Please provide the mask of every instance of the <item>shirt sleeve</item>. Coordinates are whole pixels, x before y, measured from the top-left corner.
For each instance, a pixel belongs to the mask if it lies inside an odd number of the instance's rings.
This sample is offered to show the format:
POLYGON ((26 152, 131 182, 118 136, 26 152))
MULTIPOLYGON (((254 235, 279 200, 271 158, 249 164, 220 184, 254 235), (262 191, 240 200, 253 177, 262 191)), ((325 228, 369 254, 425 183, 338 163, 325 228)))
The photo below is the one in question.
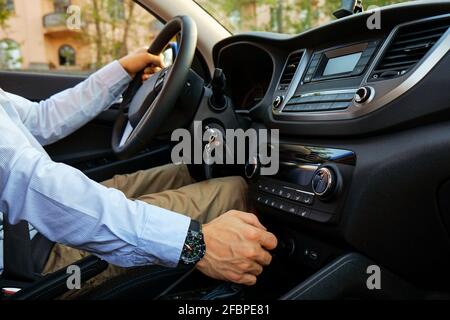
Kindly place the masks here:
POLYGON ((158 264, 172 267, 177 265, 186 236, 190 221, 188 217, 139 201, 130 200, 119 190, 107 188, 91 180, 78 170, 69 166, 54 162, 46 155, 32 147, 22 131, 13 123, 4 110, 0 107, 0 212, 7 212, 9 222, 15 224, 22 220, 28 221, 45 236, 51 240, 88 251, 115 265, 126 267, 153 264, 158 264))
POLYGON ((72 133, 93 119, 101 112, 110 107, 120 96, 126 88, 131 79, 127 72, 125 71, 118 61, 115 61, 101 69, 73 88, 68 89, 54 95, 48 99, 40 102, 32 102, 24 98, 8 93, 9 98, 13 101, 15 108, 19 114, 23 123, 38 141, 42 145, 47 145, 57 141, 72 133))

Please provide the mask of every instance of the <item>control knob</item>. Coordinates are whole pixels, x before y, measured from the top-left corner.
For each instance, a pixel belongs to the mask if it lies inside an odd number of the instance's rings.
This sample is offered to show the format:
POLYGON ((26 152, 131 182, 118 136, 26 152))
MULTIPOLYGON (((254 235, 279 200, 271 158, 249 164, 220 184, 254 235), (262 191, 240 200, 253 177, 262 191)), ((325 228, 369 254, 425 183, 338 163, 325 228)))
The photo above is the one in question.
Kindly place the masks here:
POLYGON ((284 97, 282 96, 277 96, 274 100, 272 104, 274 109, 278 109, 281 105, 284 99, 284 97))
POLYGON ((323 200, 329 199, 335 193, 337 184, 337 176, 333 169, 328 167, 322 167, 317 169, 313 176, 312 181, 312 189, 316 196, 323 200))
POLYGON ((373 91, 373 90, 371 87, 365 86, 358 89, 355 94, 355 102, 359 104, 361 104, 367 102, 368 102, 372 95, 373 91))

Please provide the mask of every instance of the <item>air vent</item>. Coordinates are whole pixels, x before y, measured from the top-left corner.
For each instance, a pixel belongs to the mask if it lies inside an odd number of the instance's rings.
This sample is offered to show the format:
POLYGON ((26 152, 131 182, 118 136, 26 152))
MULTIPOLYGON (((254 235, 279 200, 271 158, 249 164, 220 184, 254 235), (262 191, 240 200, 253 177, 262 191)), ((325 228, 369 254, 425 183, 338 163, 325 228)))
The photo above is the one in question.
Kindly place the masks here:
POLYGON ((296 53, 291 53, 288 58, 287 62, 282 74, 279 85, 278 90, 283 91, 287 90, 292 80, 299 65, 301 59, 303 55, 303 52, 294 52, 296 53))
POLYGON ((382 59, 378 64, 375 70, 371 75, 371 80, 382 80, 391 79, 405 74, 416 66, 419 62, 430 50, 448 29, 450 25, 450 18, 447 18, 417 23, 399 28, 399 29, 387 49, 382 59))

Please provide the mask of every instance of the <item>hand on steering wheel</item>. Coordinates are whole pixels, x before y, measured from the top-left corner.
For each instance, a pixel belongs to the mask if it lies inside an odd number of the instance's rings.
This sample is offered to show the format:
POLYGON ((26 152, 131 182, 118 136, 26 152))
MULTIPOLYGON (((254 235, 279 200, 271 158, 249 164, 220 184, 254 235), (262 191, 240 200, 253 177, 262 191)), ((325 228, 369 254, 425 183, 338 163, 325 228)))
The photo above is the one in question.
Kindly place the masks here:
POLYGON ((137 72, 125 93, 121 106, 122 114, 117 118, 112 135, 112 149, 119 158, 128 158, 145 148, 157 133, 161 125, 169 116, 185 84, 194 56, 197 43, 197 29, 194 20, 187 16, 177 16, 165 25, 148 50, 151 55, 159 55, 174 36, 180 33, 179 52, 173 64, 169 67, 160 71, 142 84, 143 70, 137 72))
POLYGON ((164 68, 164 64, 162 55, 154 55, 148 52, 148 48, 142 48, 120 59, 119 62, 122 66, 133 79, 136 75, 136 74, 143 70, 143 74, 141 80, 144 81, 148 80, 150 76, 160 71, 164 68))

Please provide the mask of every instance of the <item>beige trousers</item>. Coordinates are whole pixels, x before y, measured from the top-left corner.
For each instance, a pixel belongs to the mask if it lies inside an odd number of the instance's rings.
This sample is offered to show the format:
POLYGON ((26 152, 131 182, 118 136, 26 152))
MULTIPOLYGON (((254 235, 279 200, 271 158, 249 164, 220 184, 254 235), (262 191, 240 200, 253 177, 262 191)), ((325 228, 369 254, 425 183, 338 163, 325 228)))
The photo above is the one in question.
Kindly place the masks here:
MULTIPOLYGON (((136 199, 176 212, 186 215, 203 223, 209 222, 220 215, 230 210, 247 211, 247 183, 240 177, 226 177, 196 183, 191 177, 186 165, 176 165, 172 164, 126 175, 118 175, 102 184, 108 187, 120 190, 130 199, 136 199)), ((73 263, 89 255, 87 252, 62 245, 56 244, 51 253, 42 274, 52 273, 73 263)), ((64 298, 73 298, 80 295, 107 280, 124 273, 127 269, 110 265, 105 271, 85 283, 80 290, 74 290, 65 295, 64 298)))

